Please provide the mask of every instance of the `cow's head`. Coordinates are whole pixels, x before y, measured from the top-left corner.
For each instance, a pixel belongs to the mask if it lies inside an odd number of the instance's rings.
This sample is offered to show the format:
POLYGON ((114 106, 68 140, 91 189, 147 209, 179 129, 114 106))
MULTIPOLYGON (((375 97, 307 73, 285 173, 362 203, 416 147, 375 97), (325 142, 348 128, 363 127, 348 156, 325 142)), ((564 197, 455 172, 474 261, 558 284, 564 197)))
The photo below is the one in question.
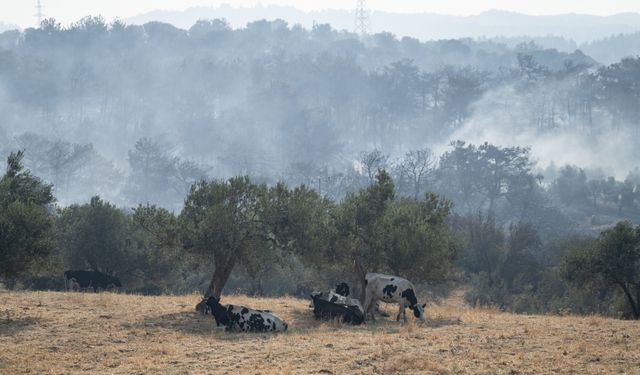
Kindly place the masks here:
POLYGON ((196 306, 196 311, 204 315, 208 314, 211 311, 209 306, 207 304, 207 299, 203 298, 196 306))
POLYGON ((411 307, 411 308, 413 311, 415 317, 422 321, 424 321, 425 318, 424 309, 426 306, 426 304, 421 304, 423 305, 417 304, 416 304, 411 307))
POLYGON ((220 299, 213 296, 211 296, 205 302, 206 306, 208 306, 214 317, 218 326, 225 325, 229 322, 229 318, 227 312, 227 308, 219 303, 220 299))
POLYGON ((314 308, 314 300, 317 298, 322 298, 323 294, 323 292, 319 292, 315 291, 310 294, 310 299, 311 297, 312 301, 309 306, 309 308, 314 308))
POLYGON ((337 294, 347 297, 350 295, 350 288, 348 284, 343 282, 341 283, 336 285, 335 292, 337 294))

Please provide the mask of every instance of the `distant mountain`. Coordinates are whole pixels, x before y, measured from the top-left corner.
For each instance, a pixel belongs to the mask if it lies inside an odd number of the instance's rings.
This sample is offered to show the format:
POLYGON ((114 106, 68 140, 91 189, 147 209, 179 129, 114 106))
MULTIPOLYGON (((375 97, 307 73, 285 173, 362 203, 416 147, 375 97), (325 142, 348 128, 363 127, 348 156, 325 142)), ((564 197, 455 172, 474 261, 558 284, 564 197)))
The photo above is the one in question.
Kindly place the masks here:
MULTIPOLYGON (((525 36, 538 37, 556 36, 574 41, 579 44, 608 37, 617 34, 626 34, 640 31, 640 13, 624 13, 605 17, 592 15, 570 14, 547 16, 532 16, 511 12, 492 10, 481 14, 467 17, 424 13, 406 14, 375 11, 372 14, 372 32, 389 31, 399 36, 409 36, 424 40, 472 37, 472 38, 515 37, 525 36)), ((126 19, 126 23, 141 24, 151 21, 162 21, 187 29, 199 19, 226 18, 233 27, 243 27, 249 22, 261 19, 282 19, 292 24, 300 24, 309 28, 315 23, 328 23, 337 29, 353 30, 354 21, 353 13, 347 10, 330 10, 305 12, 292 7, 278 6, 259 6, 248 8, 240 8, 226 5, 215 8, 191 8, 184 11, 154 11, 126 19)))

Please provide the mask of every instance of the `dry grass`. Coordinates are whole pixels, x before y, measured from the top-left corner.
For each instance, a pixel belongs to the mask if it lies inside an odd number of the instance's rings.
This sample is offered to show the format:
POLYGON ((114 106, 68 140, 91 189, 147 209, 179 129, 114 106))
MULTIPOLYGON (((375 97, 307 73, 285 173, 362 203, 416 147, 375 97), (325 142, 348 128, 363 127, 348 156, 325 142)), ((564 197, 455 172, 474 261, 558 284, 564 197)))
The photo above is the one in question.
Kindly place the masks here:
POLYGON ((0 292, 0 374, 45 373, 59 374, 78 373, 156 374, 211 373, 252 374, 291 373, 341 374, 345 373, 524 374, 588 373, 595 374, 640 374, 640 325, 636 322, 621 321, 597 317, 560 317, 512 315, 488 309, 468 309, 455 298, 427 309, 428 321, 423 325, 380 319, 376 323, 357 327, 315 321, 307 307, 309 301, 290 298, 267 299, 232 296, 223 301, 270 309, 288 321, 291 330, 283 334, 232 334, 216 329, 211 316, 201 316, 194 312, 194 306, 199 300, 198 296, 143 297, 134 295, 33 292, 22 293, 0 292))

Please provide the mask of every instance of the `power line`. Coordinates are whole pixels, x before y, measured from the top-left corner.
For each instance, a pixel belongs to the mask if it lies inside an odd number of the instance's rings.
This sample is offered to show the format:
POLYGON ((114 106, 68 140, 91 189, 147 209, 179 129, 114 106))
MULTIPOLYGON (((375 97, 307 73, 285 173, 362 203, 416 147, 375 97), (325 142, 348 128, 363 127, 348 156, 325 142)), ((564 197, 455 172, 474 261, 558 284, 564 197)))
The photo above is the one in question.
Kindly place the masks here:
POLYGON ((357 0, 356 8, 355 13, 355 33, 363 37, 367 35, 371 32, 371 13, 367 6, 366 0, 357 0))

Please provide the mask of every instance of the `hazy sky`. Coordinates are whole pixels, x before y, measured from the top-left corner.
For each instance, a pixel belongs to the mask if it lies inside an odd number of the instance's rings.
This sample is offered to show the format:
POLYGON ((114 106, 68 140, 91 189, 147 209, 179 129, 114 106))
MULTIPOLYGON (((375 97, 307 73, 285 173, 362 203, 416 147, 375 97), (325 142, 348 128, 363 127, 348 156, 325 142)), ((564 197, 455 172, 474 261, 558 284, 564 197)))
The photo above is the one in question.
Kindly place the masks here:
MULTIPOLYGON (((491 9, 509 10, 530 14, 583 13, 588 14, 607 15, 624 12, 640 12, 640 0, 634 0, 455 0, 368 0, 370 8, 380 10, 402 12, 431 12, 461 15, 475 14, 491 9)), ((194 6, 216 6, 225 3, 235 6, 252 6, 258 3, 265 4, 291 5, 304 10, 315 10, 329 8, 352 8, 356 2, 355 0, 178 0, 42 0, 45 16, 55 18, 64 24, 73 22, 88 14, 95 15, 101 14, 109 20, 117 17, 125 18, 156 9, 180 10, 194 6)), ((35 24, 35 8, 36 0, 0 0, 0 21, 25 27, 35 24)))

